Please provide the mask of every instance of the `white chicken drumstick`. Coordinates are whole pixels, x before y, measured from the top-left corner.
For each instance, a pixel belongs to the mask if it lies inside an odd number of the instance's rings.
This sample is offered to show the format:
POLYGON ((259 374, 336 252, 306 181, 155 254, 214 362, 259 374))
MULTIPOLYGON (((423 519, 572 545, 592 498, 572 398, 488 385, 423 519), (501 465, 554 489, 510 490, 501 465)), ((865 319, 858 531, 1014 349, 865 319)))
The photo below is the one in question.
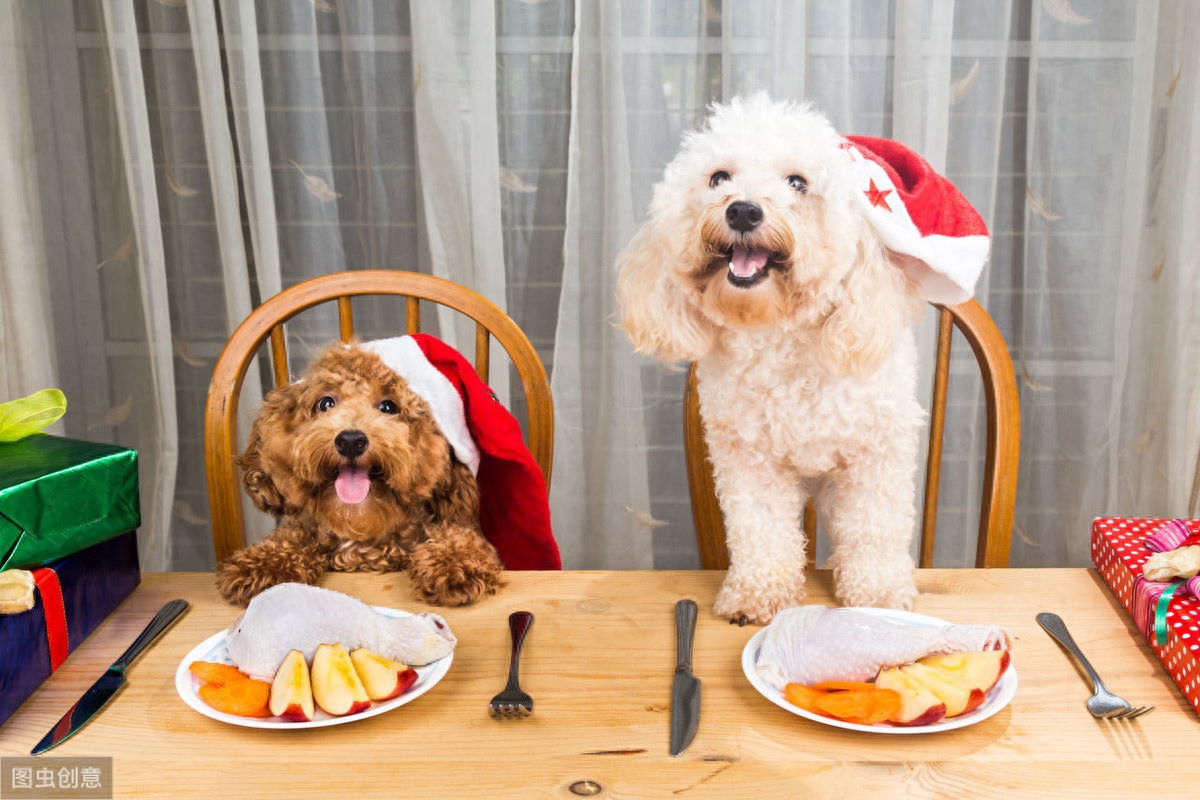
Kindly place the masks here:
POLYGON ((239 669, 252 677, 270 680, 289 650, 299 649, 310 663, 320 643, 341 643, 349 650, 365 648, 409 666, 420 666, 444 657, 453 651, 457 640, 442 617, 428 612, 410 616, 387 617, 350 595, 299 583, 282 583, 267 589, 252 599, 244 613, 230 627, 226 636, 226 646, 231 659, 239 669))
POLYGON ((1008 648, 1011 640, 1001 627, 984 625, 945 625, 931 627, 898 623, 859 610, 840 608, 832 609, 817 605, 806 605, 787 609, 777 614, 766 630, 756 663, 757 672, 765 682, 780 691, 790 682, 810 685, 827 680, 869 681, 875 678, 880 669, 898 666, 928 655, 1008 648))

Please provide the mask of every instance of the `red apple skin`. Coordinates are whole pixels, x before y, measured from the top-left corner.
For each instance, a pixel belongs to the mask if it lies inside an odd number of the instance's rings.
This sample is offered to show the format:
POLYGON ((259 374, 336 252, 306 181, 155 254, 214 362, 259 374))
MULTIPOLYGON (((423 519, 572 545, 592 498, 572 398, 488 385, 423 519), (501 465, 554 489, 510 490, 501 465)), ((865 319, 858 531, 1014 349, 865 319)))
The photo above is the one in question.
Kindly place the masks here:
POLYGON ((397 680, 395 688, 390 692, 384 696, 374 698, 378 701, 385 701, 396 697, 403 693, 415 683, 418 677, 415 668, 409 667, 405 670, 397 673, 397 680))
POLYGON ((413 686, 417 680, 418 674, 414 668, 410 667, 399 675, 399 690, 396 694, 401 694, 413 686))
POLYGON ((967 713, 981 706, 986 698, 986 692, 976 687, 973 687, 967 705, 962 713, 967 713))
POLYGON ((946 707, 944 703, 940 703, 929 707, 921 715, 909 720, 903 721, 899 721, 894 717, 888 720, 891 724, 903 727, 926 725, 936 723, 945 718, 946 712, 946 707))
POLYGON ((891 724, 902 726, 926 725, 935 723, 945 718, 947 711, 946 704, 941 701, 918 681, 898 668, 881 670, 875 681, 878 687, 892 689, 900 693, 902 704, 900 710, 887 721, 891 724))
POLYGON ((949 680, 972 689, 979 688, 985 693, 998 683, 1011 662, 1011 656, 1008 650, 999 651, 983 651, 947 654, 922 658, 919 662, 935 668, 949 680))
POLYGON ((306 713, 299 703, 292 703, 278 716, 282 719, 294 722, 307 722, 312 720, 306 713))
POLYGON ((275 713, 280 699, 288 704, 276 715, 283 719, 296 722, 306 722, 311 720, 315 711, 308 665, 300 651, 290 651, 282 662, 272 683, 269 708, 275 713))
MULTIPOLYGON (((999 672, 996 682, 1004 675, 1011 662, 1011 656, 1010 651, 1004 649, 999 672)), ((989 690, 992 687, 988 687, 989 690)))
POLYGON ((409 689, 417 681, 418 675, 414 668, 395 661, 379 654, 360 647, 350 653, 350 659, 368 696, 375 701, 385 701, 396 697, 409 689))

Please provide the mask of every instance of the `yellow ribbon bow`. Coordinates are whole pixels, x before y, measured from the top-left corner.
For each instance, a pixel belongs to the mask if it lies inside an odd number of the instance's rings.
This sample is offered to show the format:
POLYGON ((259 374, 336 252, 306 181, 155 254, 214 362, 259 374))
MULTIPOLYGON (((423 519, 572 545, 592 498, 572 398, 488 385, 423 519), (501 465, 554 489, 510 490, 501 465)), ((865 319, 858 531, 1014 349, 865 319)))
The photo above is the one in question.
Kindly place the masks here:
POLYGON ((26 397, 0 404, 0 442, 14 442, 31 434, 39 432, 63 416, 67 405, 65 395, 58 389, 52 388, 38 391, 26 397))

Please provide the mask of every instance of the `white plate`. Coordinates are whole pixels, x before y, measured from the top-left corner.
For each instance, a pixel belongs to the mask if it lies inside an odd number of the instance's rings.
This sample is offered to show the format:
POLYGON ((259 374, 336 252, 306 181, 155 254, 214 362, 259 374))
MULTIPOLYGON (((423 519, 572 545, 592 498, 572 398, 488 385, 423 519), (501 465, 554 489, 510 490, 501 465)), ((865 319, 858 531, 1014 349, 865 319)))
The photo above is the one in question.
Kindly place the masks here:
MULTIPOLYGON (((372 702, 371 707, 359 713, 342 716, 329 715, 319 708, 315 709, 314 719, 308 722, 287 721, 277 717, 245 717, 224 713, 213 708, 199 698, 198 689, 204 682, 190 672, 189 665, 196 660, 233 664, 225 645, 226 631, 223 630, 202 642, 187 654, 177 669, 175 683, 177 691, 186 704, 202 714, 219 721, 246 727, 295 730, 322 727, 352 722, 385 713, 410 702, 426 692, 442 679, 448 670, 453 658, 453 653, 430 664, 415 668, 418 674, 416 682, 406 691, 397 697, 381 702, 372 702)), ((412 616, 408 612, 373 606, 375 611, 389 617, 412 616)))
MULTIPOLYGON (((743 651, 742 668, 750 683, 766 698, 787 711, 822 724, 863 732, 889 734, 920 734, 952 730, 978 723, 994 715, 1009 704, 1016 692, 1018 681, 1016 671, 1011 662, 999 681, 988 693, 983 704, 969 712, 934 723, 921 726, 896 726, 883 723, 874 725, 858 724, 816 714, 800 708, 787 701, 783 695, 760 678, 755 667, 760 648, 767 629, 763 628, 748 641, 743 651)), ((895 610, 868 608, 858 608, 854 610, 882 617, 892 622, 910 625, 931 627, 949 624, 945 621, 929 616, 895 610)))

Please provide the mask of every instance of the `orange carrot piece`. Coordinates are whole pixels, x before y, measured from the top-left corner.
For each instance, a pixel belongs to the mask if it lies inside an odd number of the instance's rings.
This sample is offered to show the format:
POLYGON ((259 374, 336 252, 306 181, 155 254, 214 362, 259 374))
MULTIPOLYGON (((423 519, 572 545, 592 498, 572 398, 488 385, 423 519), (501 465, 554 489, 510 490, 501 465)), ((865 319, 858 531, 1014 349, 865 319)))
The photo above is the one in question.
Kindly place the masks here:
POLYGON ((871 716, 867 718, 866 724, 874 724, 886 721, 899 712, 902 702, 900 695, 897 691, 890 689, 880 689, 875 689, 876 697, 875 707, 871 716))
POLYGON ((222 685, 230 682, 248 680, 248 676, 231 665, 217 662, 195 661, 189 664, 189 671, 207 683, 222 685))
POLYGON ((266 682, 247 678, 239 681, 233 681, 223 685, 205 684, 199 688, 198 693, 201 699, 216 710, 239 716, 250 717, 261 717, 270 716, 269 705, 270 684, 266 682))
POLYGON ((868 682, 836 680, 829 680, 813 684, 814 689, 826 691, 870 691, 875 689, 875 684, 868 682))
POLYGON ((818 708, 831 716, 861 724, 873 724, 887 720, 899 710, 900 696, 894 690, 871 687, 865 690, 851 690, 828 692, 817 698, 815 703, 818 708))
POLYGON ((827 693, 812 687, 797 683, 790 683, 785 686, 784 696, 787 701, 809 712, 824 716, 830 715, 817 706, 817 699, 827 693))

